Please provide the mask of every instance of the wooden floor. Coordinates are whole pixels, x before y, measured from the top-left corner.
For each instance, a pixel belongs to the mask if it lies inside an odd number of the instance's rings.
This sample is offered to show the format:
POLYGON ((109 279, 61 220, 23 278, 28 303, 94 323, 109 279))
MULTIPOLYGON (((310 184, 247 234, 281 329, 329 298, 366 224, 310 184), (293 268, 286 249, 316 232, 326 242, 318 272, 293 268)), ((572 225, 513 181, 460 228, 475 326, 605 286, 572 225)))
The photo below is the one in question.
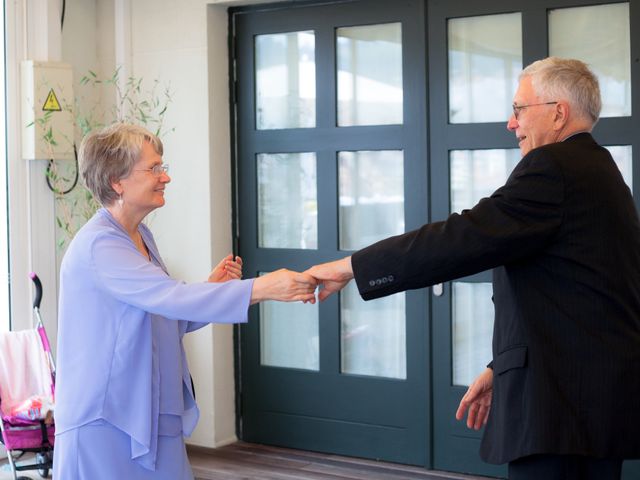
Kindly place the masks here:
POLYGON ((231 445, 214 449, 205 449, 197 447, 188 447, 189 456, 196 480, 352 480, 443 480, 447 479, 470 480, 478 480, 487 478, 441 472, 429 471, 421 468, 367 460, 245 443, 238 442, 231 445))
MULTIPOLYGON (((231 445, 214 449, 207 449, 196 447, 188 447, 189 457, 196 480, 454 480, 486 480, 486 477, 479 477, 426 470, 421 468, 353 458, 238 442, 231 445)), ((12 480, 13 476, 10 472, 5 458, 0 458, 0 480, 12 480)), ((41 479, 37 472, 27 471, 20 474, 31 479, 41 479)))

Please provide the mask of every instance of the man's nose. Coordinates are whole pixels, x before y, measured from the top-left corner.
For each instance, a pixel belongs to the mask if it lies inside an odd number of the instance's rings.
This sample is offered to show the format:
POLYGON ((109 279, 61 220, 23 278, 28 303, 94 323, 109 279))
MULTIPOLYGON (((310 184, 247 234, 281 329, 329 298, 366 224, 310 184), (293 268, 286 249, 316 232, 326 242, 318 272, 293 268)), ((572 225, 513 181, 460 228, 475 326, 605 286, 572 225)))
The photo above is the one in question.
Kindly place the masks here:
POLYGON ((518 123, 516 119, 514 114, 511 114, 507 124, 507 129, 510 131, 515 131, 518 126, 518 123))

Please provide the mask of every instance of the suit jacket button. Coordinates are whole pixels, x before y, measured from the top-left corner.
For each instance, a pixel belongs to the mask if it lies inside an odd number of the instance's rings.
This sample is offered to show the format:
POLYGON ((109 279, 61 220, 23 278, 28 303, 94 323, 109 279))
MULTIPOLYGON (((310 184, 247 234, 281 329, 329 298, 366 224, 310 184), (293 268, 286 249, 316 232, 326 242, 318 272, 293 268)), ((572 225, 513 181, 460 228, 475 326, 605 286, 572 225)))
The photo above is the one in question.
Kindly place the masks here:
POLYGON ((377 284, 375 285, 379 285, 378 286, 382 284, 382 281, 380 279, 376 279, 375 283, 377 284))
POLYGON ((376 284, 374 280, 370 280, 369 283, 369 285, 372 287, 376 285, 374 284, 376 284))
POLYGON ((381 279, 383 284, 386 284, 388 281, 388 277, 384 277, 381 279))
POLYGON ((393 282, 395 278, 394 277, 393 275, 389 275, 388 278, 389 282, 393 282))

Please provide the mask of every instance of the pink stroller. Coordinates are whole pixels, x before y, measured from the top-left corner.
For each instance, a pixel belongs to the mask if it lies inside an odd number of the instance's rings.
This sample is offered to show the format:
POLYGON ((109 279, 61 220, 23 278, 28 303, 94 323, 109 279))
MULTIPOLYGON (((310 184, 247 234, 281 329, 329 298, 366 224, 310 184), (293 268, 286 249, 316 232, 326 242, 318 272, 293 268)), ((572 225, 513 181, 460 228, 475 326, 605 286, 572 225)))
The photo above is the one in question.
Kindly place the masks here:
POLYGON ((50 346, 39 312, 39 308, 42 297, 42 285, 36 274, 31 272, 30 276, 36 286, 36 296, 33 306, 37 322, 35 329, 11 332, 0 333, 0 421, 1 441, 5 446, 9 463, 15 480, 27 479, 27 477, 17 477, 17 471, 37 470, 41 477, 47 477, 52 468, 54 436, 53 410, 55 387, 55 369, 50 346), (26 452, 35 453, 35 463, 17 465, 16 461, 26 452))

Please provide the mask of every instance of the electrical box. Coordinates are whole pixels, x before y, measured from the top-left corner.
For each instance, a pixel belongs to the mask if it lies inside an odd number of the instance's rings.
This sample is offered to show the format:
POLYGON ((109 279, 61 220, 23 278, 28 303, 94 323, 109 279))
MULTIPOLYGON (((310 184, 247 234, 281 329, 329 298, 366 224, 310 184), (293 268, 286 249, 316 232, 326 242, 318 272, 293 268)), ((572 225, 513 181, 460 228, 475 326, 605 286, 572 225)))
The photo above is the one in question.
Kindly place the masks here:
POLYGON ((24 159, 50 159, 61 160, 74 158, 74 107, 72 67, 68 64, 56 62, 43 62, 27 60, 22 62, 21 67, 22 93, 22 155, 24 159))

